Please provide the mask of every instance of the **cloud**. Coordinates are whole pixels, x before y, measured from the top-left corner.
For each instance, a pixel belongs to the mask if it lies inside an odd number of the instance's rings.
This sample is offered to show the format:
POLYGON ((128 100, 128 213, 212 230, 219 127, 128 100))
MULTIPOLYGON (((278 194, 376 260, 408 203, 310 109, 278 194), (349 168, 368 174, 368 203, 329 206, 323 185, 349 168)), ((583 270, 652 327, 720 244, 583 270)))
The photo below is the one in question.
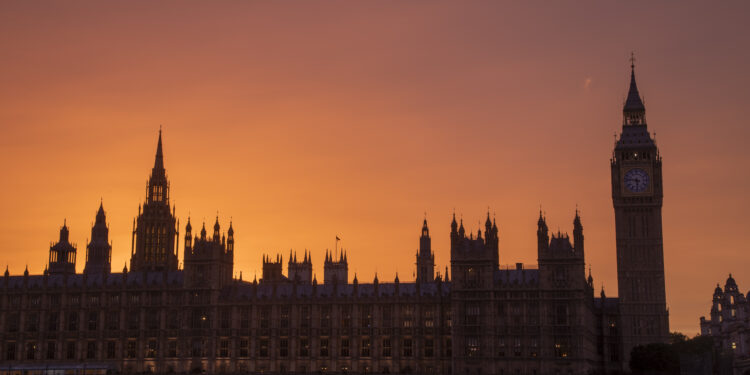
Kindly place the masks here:
POLYGON ((592 82, 592 78, 590 77, 588 77, 584 79, 583 87, 586 91, 587 90, 589 89, 592 82))

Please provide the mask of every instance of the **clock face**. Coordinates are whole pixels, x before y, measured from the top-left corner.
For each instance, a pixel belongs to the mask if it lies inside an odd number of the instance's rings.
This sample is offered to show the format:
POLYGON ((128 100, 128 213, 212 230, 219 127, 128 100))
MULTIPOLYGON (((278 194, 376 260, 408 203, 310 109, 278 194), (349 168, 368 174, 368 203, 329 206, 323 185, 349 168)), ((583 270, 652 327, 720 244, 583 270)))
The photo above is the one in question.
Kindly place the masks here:
POLYGON ((637 193, 644 192, 647 188, 649 184, 649 175, 645 170, 638 168, 631 169, 625 174, 624 179, 625 187, 631 192, 637 193))

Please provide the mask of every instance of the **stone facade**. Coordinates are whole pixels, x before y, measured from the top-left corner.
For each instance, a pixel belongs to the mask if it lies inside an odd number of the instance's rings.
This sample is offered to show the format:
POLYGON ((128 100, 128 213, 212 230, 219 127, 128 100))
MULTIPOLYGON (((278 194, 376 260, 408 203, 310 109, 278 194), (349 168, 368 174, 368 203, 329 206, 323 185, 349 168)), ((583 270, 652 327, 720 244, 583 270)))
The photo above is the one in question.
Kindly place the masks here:
MULTIPOLYGON (((146 199, 134 221, 130 268, 111 272, 111 250, 103 205, 99 206, 83 273, 75 273, 76 247, 68 242, 68 226, 62 226, 59 242, 50 247, 49 269, 40 275, 10 275, 8 270, 0 280, 0 373, 62 369, 76 371, 124 373, 146 372, 271 373, 382 373, 542 375, 620 373, 627 365, 627 345, 660 340, 666 325, 662 261, 650 265, 652 273, 620 276, 649 286, 645 298, 640 288, 627 292, 629 306, 649 306, 645 316, 639 309, 623 311, 623 300, 595 294, 591 272, 586 276, 583 226, 578 210, 573 217, 571 235, 549 232, 546 218, 541 211, 537 224, 538 266, 500 267, 499 228, 488 213, 483 230, 469 231, 454 216, 450 226, 450 271, 436 272, 427 219, 423 221, 416 258, 416 280, 380 282, 376 274, 368 283, 348 275, 348 254, 345 250, 326 251, 323 283, 318 283, 309 253, 290 253, 285 276, 282 255, 263 255, 263 274, 261 280, 246 281, 233 269, 234 251, 234 227, 223 233, 217 216, 211 237, 204 226, 196 236, 188 217, 183 245, 183 269, 177 265, 179 223, 170 204, 160 131, 155 164, 148 182, 146 199), (624 317, 636 316, 658 331, 621 329, 624 317)), ((643 194, 634 193, 624 198, 613 192, 618 226, 618 272, 638 270, 639 263, 619 263, 630 243, 620 235, 621 216, 641 207, 643 194)), ((650 140, 644 123, 625 106, 623 131, 613 164, 613 177, 621 169, 622 147, 633 133, 650 140)), ((651 205, 648 240, 655 259, 661 259, 660 211, 651 205)), ((618 191, 619 180, 613 178, 613 191, 618 191)))

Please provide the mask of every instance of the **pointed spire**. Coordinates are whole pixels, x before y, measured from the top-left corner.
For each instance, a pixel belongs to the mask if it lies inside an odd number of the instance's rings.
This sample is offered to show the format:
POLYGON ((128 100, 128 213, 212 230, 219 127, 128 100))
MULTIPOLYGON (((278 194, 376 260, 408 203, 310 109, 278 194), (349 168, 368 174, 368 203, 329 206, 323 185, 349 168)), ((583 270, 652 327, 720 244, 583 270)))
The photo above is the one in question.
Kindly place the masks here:
POLYGON ((643 103, 639 94, 636 82, 634 70, 634 65, 635 59, 633 53, 631 53, 631 77, 629 90, 628 94, 624 108, 624 111, 637 110, 644 111, 645 107, 643 103))
POLYGON ((154 167, 154 171, 163 171, 164 169, 163 155, 162 144, 162 133, 161 126, 160 126, 156 153, 154 167))

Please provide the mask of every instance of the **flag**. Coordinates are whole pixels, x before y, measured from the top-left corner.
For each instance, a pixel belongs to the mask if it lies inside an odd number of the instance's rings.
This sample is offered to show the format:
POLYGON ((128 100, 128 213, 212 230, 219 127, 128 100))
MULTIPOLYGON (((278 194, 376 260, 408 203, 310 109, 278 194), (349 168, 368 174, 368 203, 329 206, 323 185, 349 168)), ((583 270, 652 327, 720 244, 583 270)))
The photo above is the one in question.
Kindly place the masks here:
POLYGON ((336 241, 340 241, 340 239, 337 235, 336 237, 336 241))

